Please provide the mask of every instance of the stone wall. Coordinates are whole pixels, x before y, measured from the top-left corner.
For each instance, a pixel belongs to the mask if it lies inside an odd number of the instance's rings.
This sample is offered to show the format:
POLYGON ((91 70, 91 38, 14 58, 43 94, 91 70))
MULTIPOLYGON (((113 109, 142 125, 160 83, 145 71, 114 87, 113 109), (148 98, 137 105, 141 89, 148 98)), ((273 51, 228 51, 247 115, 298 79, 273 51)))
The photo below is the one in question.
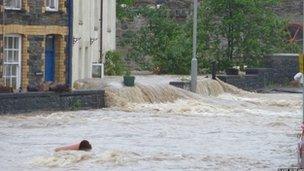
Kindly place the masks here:
POLYGON ((237 87, 242 89, 252 91, 250 90, 255 90, 262 89, 268 86, 273 84, 280 85, 285 85, 289 84, 289 82, 293 80, 294 75, 299 71, 299 59, 298 54, 275 54, 271 55, 265 56, 265 68, 254 69, 260 71, 255 75, 222 75, 217 77, 225 82, 233 85, 237 87))
POLYGON ((31 85, 35 85, 40 84, 44 81, 43 78, 44 78, 43 75, 36 75, 37 73, 42 72, 43 72, 44 62, 43 54, 44 52, 44 47, 42 47, 42 43, 43 45, 45 40, 44 37, 45 36, 28 36, 29 46, 28 50, 29 56, 29 84, 31 85))
POLYGON ((189 81, 172 81, 174 82, 170 82, 169 84, 176 87, 189 91, 191 90, 191 82, 189 81))
POLYGON ((302 6, 303 8, 302 1, 303 0, 282 0, 282 1, 279 6, 273 7, 272 7, 276 14, 281 17, 288 20, 288 21, 298 23, 302 23, 302 17, 303 13, 302 6))
POLYGON ((217 77, 219 78, 219 79, 227 83, 235 86, 244 90, 250 91, 254 91, 265 88, 267 86, 270 84, 271 84, 271 80, 267 80, 263 75, 221 75, 217 77))
POLYGON ((59 0, 61 5, 58 12, 54 12, 46 11, 45 8, 45 0, 23 0, 22 10, 5 10, 4 16, 3 18, 3 13, 0 18, 0 23, 10 24, 31 25, 49 25, 66 26, 68 21, 66 10, 66 9, 62 4, 66 0, 59 0))
POLYGON ((76 91, 68 93, 41 92, 29 93, 2 94, 0 94, 0 114, 13 114, 34 112, 43 111, 52 111, 75 110, 92 109, 105 108, 105 99, 104 90, 89 90, 87 91, 76 91))
POLYGON ((269 55, 265 57, 265 67, 274 69, 273 70, 272 76, 273 80, 273 83, 276 84, 288 84, 293 78, 296 73, 299 72, 299 59, 298 54, 275 54, 273 55, 269 55))

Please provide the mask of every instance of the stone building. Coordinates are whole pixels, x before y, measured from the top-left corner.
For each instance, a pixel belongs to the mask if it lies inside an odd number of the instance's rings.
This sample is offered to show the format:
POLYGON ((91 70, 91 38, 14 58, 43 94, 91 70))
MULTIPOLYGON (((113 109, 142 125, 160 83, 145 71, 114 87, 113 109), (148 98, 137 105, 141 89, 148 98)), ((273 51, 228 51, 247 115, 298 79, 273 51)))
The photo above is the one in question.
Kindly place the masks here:
POLYGON ((67 73, 67 52, 68 30, 68 16, 66 0, 4 0, 0 2, 1 7, 0 24, 0 83, 14 88, 15 90, 21 87, 25 90, 28 85, 36 85, 46 81, 62 83, 67 83, 68 78, 67 73))

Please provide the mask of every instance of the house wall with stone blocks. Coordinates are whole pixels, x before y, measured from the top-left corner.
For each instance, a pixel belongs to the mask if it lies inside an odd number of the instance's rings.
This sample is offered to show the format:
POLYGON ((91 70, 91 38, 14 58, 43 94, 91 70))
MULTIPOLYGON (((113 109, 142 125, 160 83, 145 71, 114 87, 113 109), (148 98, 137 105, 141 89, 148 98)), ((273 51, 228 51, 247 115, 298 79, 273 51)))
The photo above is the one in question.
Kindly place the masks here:
POLYGON ((46 38, 50 36, 54 37, 54 53, 52 53, 54 58, 54 77, 53 82, 63 83, 67 83, 67 47, 68 25, 68 18, 67 9, 65 5, 66 0, 55 0, 55 6, 50 6, 46 0, 13 0, 19 5, 13 6, 9 4, 3 4, 3 1, 0 2, 0 72, 0 84, 12 87, 16 90, 21 87, 24 91, 30 85, 37 85, 46 81, 46 75, 48 68, 44 66, 49 64, 46 60, 46 38))

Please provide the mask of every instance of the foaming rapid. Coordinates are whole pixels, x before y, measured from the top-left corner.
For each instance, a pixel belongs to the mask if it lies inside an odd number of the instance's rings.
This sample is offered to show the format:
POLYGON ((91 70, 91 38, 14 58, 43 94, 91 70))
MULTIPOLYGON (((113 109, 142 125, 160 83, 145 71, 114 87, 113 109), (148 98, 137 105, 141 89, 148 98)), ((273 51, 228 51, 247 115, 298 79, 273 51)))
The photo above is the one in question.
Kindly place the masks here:
POLYGON ((226 93, 240 94, 245 91, 243 91, 217 80, 214 80, 206 78, 201 78, 198 82, 197 90, 197 94, 192 93, 188 91, 169 85, 169 81, 175 81, 179 78, 172 76, 163 76, 145 77, 138 76, 136 79, 136 85, 133 87, 127 87, 123 86, 122 81, 119 77, 110 77, 103 79, 98 80, 94 79, 81 80, 76 83, 75 86, 76 89, 106 89, 106 102, 108 106, 123 106, 129 103, 158 103, 173 102, 179 99, 198 99, 202 96, 217 96, 221 94, 226 93))
MULTIPOLYGON (((109 107, 124 107, 125 110, 129 110, 132 107, 140 104, 171 103, 180 100, 205 102, 217 106, 219 99, 224 100, 231 100, 237 103, 240 101, 244 102, 245 104, 249 103, 257 105, 261 105, 283 107, 299 108, 300 102, 297 96, 293 95, 282 95, 274 94, 276 95, 251 93, 240 89, 219 80, 213 80, 209 78, 198 77, 197 93, 193 93, 189 91, 185 90, 169 85, 169 81, 177 81, 179 77, 173 76, 136 76, 136 85, 133 87, 127 87, 123 86, 121 77, 108 77, 104 79, 90 79, 78 81, 74 86, 78 89, 105 89, 106 93, 106 105, 109 107), (215 104, 214 101, 213 97, 217 97, 215 104), (290 100, 291 97, 294 100, 290 100), (286 96, 291 96, 287 98, 286 96)), ((226 106, 225 102, 220 106, 226 106)))
POLYGON ((77 151, 63 151, 65 152, 60 152, 56 153, 51 157, 38 157, 33 159, 30 164, 37 166, 56 167, 62 167, 71 165, 75 164, 88 160, 92 158, 92 154, 87 152, 77 151))

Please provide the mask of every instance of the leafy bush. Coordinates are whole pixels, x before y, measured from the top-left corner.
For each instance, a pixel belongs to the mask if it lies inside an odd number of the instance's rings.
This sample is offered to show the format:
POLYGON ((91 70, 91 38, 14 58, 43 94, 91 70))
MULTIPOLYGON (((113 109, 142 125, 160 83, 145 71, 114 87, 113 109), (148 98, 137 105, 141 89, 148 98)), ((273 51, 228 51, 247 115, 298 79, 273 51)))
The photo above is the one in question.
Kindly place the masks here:
POLYGON ((105 74, 108 75, 120 75, 124 74, 125 70, 125 66, 124 62, 120 53, 116 51, 108 51, 106 54, 105 59, 106 57, 105 68, 105 74))

